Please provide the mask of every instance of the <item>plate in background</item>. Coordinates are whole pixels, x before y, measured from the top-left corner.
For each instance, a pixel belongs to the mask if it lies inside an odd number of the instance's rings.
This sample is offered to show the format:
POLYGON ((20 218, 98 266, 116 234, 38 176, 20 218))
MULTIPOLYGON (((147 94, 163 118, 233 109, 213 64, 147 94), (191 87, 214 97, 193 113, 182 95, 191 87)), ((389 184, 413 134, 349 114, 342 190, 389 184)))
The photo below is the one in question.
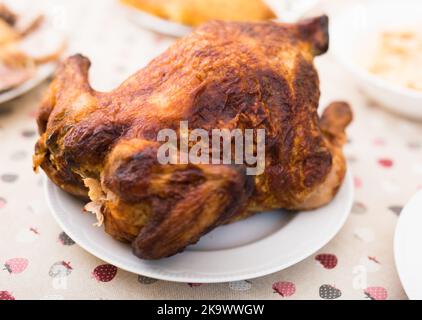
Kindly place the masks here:
POLYGON ((48 205, 54 217, 62 229, 77 243, 87 251, 101 259, 122 269, 153 278, 171 281, 195 283, 211 283, 235 281, 260 277, 286 268, 306 258, 318 250, 334 237, 343 225, 351 210, 354 190, 350 172, 348 172, 344 182, 335 198, 327 206, 311 211, 302 213, 274 212, 265 212, 235 223, 217 228, 203 237, 197 244, 187 247, 185 251, 171 257, 153 261, 141 260, 133 255, 130 245, 115 240, 100 228, 92 226, 96 221, 94 214, 82 213, 83 203, 65 192, 46 179, 45 190, 48 205))
POLYGON ((190 26, 175 22, 167 20, 141 10, 141 9, 132 8, 125 4, 121 4, 120 6, 130 21, 140 26, 159 33, 175 37, 182 37, 192 32, 193 28, 190 26))
POLYGON ((4 103, 20 96, 31 90, 40 84, 50 76, 53 74, 58 64, 53 62, 52 63, 48 63, 37 67, 37 69, 33 77, 26 81, 22 84, 10 90, 0 93, 0 105, 4 103))
POLYGON ((401 212, 396 228, 394 242, 394 252, 396 265, 400 279, 406 293, 410 299, 422 300, 422 253, 421 249, 422 239, 422 189, 412 197, 401 212))
MULTIPOLYGON (((124 4, 120 4, 120 5, 127 16, 131 21, 140 26, 159 33, 175 37, 182 37, 190 33, 194 28, 194 27, 162 18, 159 17, 144 11, 140 9, 134 8, 124 4)), ((281 2, 278 0, 263 0, 279 19, 285 22, 293 22, 299 19, 305 13, 317 5, 318 0, 292 0, 281 2)))

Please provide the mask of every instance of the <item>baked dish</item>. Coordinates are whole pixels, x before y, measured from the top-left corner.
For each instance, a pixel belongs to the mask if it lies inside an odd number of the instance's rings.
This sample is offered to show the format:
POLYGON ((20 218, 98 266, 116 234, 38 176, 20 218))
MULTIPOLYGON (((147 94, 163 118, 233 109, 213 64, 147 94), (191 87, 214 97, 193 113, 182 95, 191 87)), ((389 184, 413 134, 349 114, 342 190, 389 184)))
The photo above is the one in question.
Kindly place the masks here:
POLYGON ((420 70, 422 70, 422 33, 409 29, 410 30, 392 31, 385 31, 380 34, 376 48, 373 56, 367 69, 373 74, 380 77, 389 82, 404 87, 415 90, 422 91, 422 75, 420 70))
POLYGON ((39 30, 43 23, 44 19, 41 15, 37 17, 28 23, 24 24, 20 23, 20 19, 18 15, 2 4, 0 2, 0 93, 14 88, 22 84, 34 76, 39 65, 56 60, 58 59, 64 48, 64 44, 58 48, 45 54, 36 52, 27 45, 38 29, 39 30))
POLYGON ((353 117, 348 103, 336 102, 329 105, 319 118, 317 111, 320 96, 318 75, 312 59, 328 50, 328 17, 322 16, 294 24, 284 24, 272 22, 249 23, 213 21, 205 24, 177 42, 111 92, 98 92, 92 89, 88 81, 89 60, 81 55, 72 56, 62 63, 38 111, 37 120, 40 136, 35 148, 34 169, 41 167, 52 181, 66 192, 90 201, 86 209, 97 214, 106 231, 116 239, 132 243, 134 255, 144 259, 157 259, 173 255, 199 240, 201 236, 217 227, 249 216, 255 213, 273 209, 308 210, 323 206, 332 200, 342 183, 346 169, 342 147, 346 140, 345 129, 353 117), (157 133, 164 128, 178 129, 181 120, 189 120, 189 128, 201 128, 209 132, 213 129, 265 129, 265 171, 259 175, 246 175, 244 164, 159 164, 156 153, 162 142, 157 142, 157 133))
POLYGON ((199 25, 210 20, 216 19, 228 21, 261 21, 275 18, 274 13, 266 5, 263 0, 229 0, 231 1, 223 0, 120 0, 125 4, 149 13, 168 20, 188 25, 195 26, 199 25))

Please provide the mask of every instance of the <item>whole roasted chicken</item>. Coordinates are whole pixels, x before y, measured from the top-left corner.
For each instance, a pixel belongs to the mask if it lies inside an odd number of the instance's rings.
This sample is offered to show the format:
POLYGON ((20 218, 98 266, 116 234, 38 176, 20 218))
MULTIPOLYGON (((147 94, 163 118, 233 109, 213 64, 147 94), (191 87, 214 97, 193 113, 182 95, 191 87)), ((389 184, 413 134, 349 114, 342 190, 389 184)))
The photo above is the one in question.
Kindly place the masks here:
POLYGON ((325 205, 334 197, 344 178, 346 167, 342 147, 346 139, 344 130, 353 117, 347 103, 335 102, 327 107, 320 118, 317 113, 320 92, 318 76, 312 59, 328 50, 328 20, 325 15, 295 24, 285 24, 273 22, 250 23, 213 21, 201 26, 188 36, 180 40, 113 91, 106 93, 93 90, 87 80, 90 61, 81 55, 71 56, 62 64, 39 109, 37 119, 40 135, 34 155, 34 168, 41 167, 56 185, 74 195, 91 201, 86 208, 104 221, 106 232, 119 240, 131 242, 134 254, 143 259, 156 259, 176 254, 219 225, 229 223, 261 211, 279 208, 294 210, 307 210, 325 205), (261 175, 246 175, 246 164, 160 164, 156 153, 162 143, 157 140, 157 133, 164 128, 178 129, 181 120, 189 121, 189 129, 200 128, 209 132, 213 129, 265 129, 265 169, 261 175))

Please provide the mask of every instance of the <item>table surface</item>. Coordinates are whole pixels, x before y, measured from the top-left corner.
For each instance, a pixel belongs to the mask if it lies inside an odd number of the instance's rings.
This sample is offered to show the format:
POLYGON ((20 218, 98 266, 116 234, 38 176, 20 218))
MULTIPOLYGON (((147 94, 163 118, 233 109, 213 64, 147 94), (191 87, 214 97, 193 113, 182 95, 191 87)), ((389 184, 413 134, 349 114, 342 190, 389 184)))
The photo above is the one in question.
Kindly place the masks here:
MULTIPOLYGON (((400 209, 422 185, 422 125, 391 114, 367 100, 336 63, 331 55, 327 54, 317 60, 321 83, 321 106, 333 100, 346 100, 352 104, 356 118, 348 131, 350 139, 345 150, 354 178, 356 190, 354 208, 344 227, 330 243, 307 259, 285 270, 258 279, 220 284, 189 284, 158 281, 119 270, 110 282, 99 282, 93 275, 94 270, 105 263, 81 249, 60 230, 47 209, 42 187, 43 177, 32 172, 31 157, 37 136, 34 118, 34 112, 45 88, 46 83, 19 98, 0 106, 0 244, 0 264, 7 266, 0 269, 0 298, 13 297, 18 299, 224 299, 321 299, 332 293, 340 299, 362 299, 375 298, 402 299, 406 298, 398 277, 393 256, 393 236, 400 209), (285 295, 278 294, 274 287, 285 295)), ((55 22, 58 27, 69 32, 70 52, 82 52, 92 60, 91 79, 94 87, 99 90, 110 90, 169 46, 175 40, 139 28, 126 19, 113 0, 87 1, 46 0, 36 2, 56 18, 55 22)), ((333 10, 328 4, 324 3, 324 10, 333 10)), ((14 5, 24 2, 13 0, 14 5)))

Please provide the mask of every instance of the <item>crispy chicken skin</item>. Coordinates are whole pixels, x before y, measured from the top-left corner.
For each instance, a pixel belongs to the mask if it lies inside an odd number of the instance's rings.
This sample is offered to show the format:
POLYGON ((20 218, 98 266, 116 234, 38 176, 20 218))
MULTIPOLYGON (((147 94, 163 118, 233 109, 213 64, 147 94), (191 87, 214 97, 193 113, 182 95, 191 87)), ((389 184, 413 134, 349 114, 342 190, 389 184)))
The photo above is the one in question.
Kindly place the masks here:
POLYGON ((142 259, 156 259, 176 254, 217 226, 243 218, 260 211, 278 208, 305 210, 323 206, 333 198, 344 178, 346 166, 341 149, 346 139, 344 131, 353 117, 347 103, 336 102, 327 107, 321 118, 317 114, 319 95, 319 80, 313 65, 313 57, 328 50, 328 20, 325 15, 295 24, 282 24, 273 22, 249 23, 213 21, 202 26, 188 36, 180 40, 113 91, 106 93, 94 91, 87 81, 90 60, 80 55, 71 56, 62 64, 39 109, 37 118, 40 136, 36 146, 34 165, 43 169, 54 183, 67 192, 85 199, 89 196, 104 217, 105 230, 115 238, 132 243, 134 253, 142 259), (256 176, 246 175, 244 165, 213 165, 177 164, 160 165, 157 159, 157 132, 167 127, 177 131, 181 120, 189 120, 189 129, 262 129, 266 130, 265 172, 256 176))

